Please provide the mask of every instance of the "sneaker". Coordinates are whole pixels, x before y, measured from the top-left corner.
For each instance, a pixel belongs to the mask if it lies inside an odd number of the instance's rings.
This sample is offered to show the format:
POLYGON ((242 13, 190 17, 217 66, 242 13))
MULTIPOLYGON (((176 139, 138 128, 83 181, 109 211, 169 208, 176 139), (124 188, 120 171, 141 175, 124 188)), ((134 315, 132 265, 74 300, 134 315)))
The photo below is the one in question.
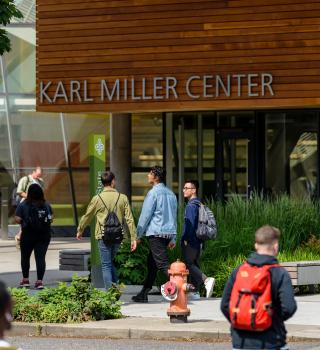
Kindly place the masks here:
POLYGON ((19 286, 21 288, 29 288, 30 286, 30 284, 29 279, 25 278, 23 278, 20 283, 19 286))
POLYGON ((151 291, 151 288, 144 288, 143 286, 142 290, 136 295, 131 297, 132 301, 139 303, 148 303, 148 292, 151 291))
POLYGON ((200 293, 198 292, 189 292, 188 295, 188 299, 191 300, 200 300, 200 293))
POLYGON ((44 288, 43 283, 42 281, 38 280, 39 281, 35 282, 34 288, 40 290, 44 288))
POLYGON ((215 279, 212 277, 208 277, 205 281, 204 283, 206 291, 206 298, 210 298, 212 295, 215 282, 215 279))

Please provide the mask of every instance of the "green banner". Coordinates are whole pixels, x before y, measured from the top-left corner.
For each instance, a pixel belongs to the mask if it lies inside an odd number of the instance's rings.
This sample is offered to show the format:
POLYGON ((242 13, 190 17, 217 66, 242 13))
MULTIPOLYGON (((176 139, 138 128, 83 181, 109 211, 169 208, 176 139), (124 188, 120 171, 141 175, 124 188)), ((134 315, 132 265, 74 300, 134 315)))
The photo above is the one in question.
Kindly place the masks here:
MULTIPOLYGON (((90 196, 91 198, 95 195, 101 192, 103 188, 100 178, 102 173, 105 172, 106 162, 106 158, 105 135, 89 135, 89 155, 90 177, 90 196)), ((91 265, 92 283, 97 287, 103 286, 101 268, 101 266, 97 242, 95 238, 95 219, 90 226, 91 238, 91 265)))

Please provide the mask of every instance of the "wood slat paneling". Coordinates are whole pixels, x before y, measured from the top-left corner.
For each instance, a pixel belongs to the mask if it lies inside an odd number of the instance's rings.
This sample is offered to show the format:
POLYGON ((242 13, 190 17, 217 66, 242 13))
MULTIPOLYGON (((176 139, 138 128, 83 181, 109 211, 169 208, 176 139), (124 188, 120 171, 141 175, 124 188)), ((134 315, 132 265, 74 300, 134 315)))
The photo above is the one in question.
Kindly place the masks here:
POLYGON ((287 108, 320 107, 320 2, 313 0, 255 0, 123 0, 115 1, 93 0, 37 0, 37 111, 64 112, 94 111, 127 112, 224 109, 287 108), (215 76, 220 75, 225 84, 228 74, 259 74, 251 79, 252 86, 250 90, 247 76, 241 80, 241 95, 237 79, 231 79, 230 97, 226 94, 220 84, 217 94, 215 84, 215 76), (101 100, 101 81, 107 80, 110 94, 114 83, 120 78, 119 101, 115 92, 112 102, 107 99, 101 100), (166 97, 165 81, 157 83, 158 89, 155 94, 152 80, 156 77, 176 77, 177 83, 166 97), (262 73, 273 75, 272 91, 266 87, 262 95, 262 73), (202 80, 194 79, 190 92, 200 98, 194 98, 186 92, 187 81, 192 76, 200 76, 202 80), (212 93, 210 97, 204 95, 204 83, 202 78, 207 75, 213 76, 206 91, 212 93), (40 99, 40 82, 45 86, 49 81, 53 82, 40 99), (131 78, 136 81, 134 95, 131 90, 131 78), (71 80, 74 88, 79 85, 77 92, 70 93, 71 80), (126 96, 124 85, 126 79, 129 85, 126 96), (145 90, 142 85, 143 77, 147 80, 145 90), (94 100, 85 102, 85 94, 94 100), (249 90, 258 96, 248 96, 249 90), (58 88, 59 81, 64 84, 58 88), (79 93, 82 101, 77 98, 79 93))

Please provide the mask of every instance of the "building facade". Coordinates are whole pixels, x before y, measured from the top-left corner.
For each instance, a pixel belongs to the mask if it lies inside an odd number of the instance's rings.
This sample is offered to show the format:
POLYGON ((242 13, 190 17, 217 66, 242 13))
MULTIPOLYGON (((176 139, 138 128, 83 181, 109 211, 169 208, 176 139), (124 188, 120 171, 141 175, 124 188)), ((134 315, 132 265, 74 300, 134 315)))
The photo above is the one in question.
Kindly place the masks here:
POLYGON ((106 164, 113 169, 120 159, 115 159, 123 120, 127 121, 122 142, 130 151, 124 160, 132 172, 118 170, 121 183, 129 184, 133 203, 140 204, 147 190, 146 173, 150 166, 157 164, 165 166, 168 174, 167 181, 182 201, 182 185, 186 178, 199 178, 201 197, 225 200, 234 192, 249 198, 255 190, 270 195, 287 193, 296 198, 319 198, 319 150, 320 73, 319 26, 320 3, 295 0, 269 0, 267 4, 261 0, 171 1, 163 0, 133 1, 65 1, 49 0, 27 1, 19 0, 17 4, 24 14, 24 19, 8 27, 14 50, 1 58, 0 108, 1 156, 1 185, 7 187, 37 164, 43 166, 46 185, 46 196, 56 209, 58 224, 73 224, 71 202, 75 198, 79 215, 89 200, 88 138, 91 133, 105 133, 110 146, 106 164), (75 196, 70 195, 70 170, 74 180, 75 196), (65 145, 70 155, 70 164, 66 163, 65 145))

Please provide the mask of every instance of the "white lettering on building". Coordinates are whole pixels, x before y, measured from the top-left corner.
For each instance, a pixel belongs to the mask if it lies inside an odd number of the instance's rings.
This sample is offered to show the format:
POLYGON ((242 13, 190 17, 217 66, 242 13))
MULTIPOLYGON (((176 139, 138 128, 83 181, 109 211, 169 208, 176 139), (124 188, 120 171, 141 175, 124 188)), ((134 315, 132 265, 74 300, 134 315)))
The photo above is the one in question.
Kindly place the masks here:
POLYGON ((179 81, 176 77, 172 76, 161 77, 159 76, 153 77, 104 79, 94 83, 86 80, 72 80, 66 83, 62 81, 55 82, 49 81, 44 82, 40 80, 39 97, 40 103, 55 103, 61 101, 65 103, 72 103, 93 102, 97 97, 102 102, 109 103, 117 101, 126 101, 130 102, 143 101, 172 100, 179 100, 179 93, 185 95, 192 100, 205 100, 221 98, 258 98, 268 96, 275 96, 273 86, 273 75, 269 73, 239 73, 235 74, 215 74, 193 75, 189 77, 184 81, 179 81), (90 95, 89 91, 93 94, 93 90, 98 96, 90 95), (96 88, 97 83, 101 86, 96 88))

